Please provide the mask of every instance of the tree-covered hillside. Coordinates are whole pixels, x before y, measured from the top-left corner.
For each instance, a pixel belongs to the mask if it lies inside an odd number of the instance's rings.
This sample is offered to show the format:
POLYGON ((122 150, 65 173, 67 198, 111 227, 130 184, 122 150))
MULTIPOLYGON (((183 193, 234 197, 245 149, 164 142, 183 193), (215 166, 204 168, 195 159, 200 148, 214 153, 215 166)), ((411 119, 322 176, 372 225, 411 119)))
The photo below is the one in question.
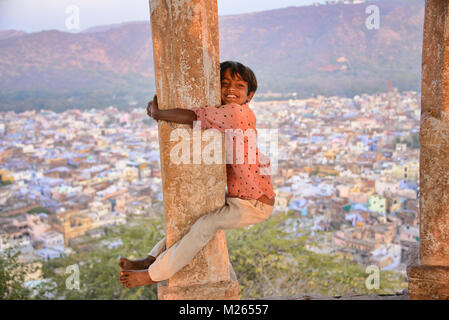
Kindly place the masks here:
MULTIPOLYGON (((364 267, 336 256, 316 254, 305 249, 306 244, 313 244, 315 240, 306 231, 302 237, 294 237, 286 231, 286 222, 295 218, 293 213, 272 215, 268 220, 260 224, 241 229, 227 231, 227 239, 231 262, 238 278, 242 299, 259 298, 277 296, 290 296, 300 294, 322 294, 330 296, 349 294, 393 294, 406 288, 406 279, 393 272, 380 272, 380 286, 378 290, 368 290, 365 284, 368 275, 364 267)), ((53 299, 157 299, 156 286, 150 286, 127 289, 123 288, 118 280, 119 273, 118 258, 124 256, 133 258, 144 257, 163 234, 163 220, 137 218, 125 226, 114 229, 108 229, 104 237, 97 239, 87 238, 75 248, 75 253, 66 257, 52 260, 43 264, 43 277, 57 284, 55 288, 43 286, 41 293, 34 298, 45 299, 44 293, 53 299), (67 283, 70 273, 66 273, 68 267, 74 265, 79 268, 79 289, 67 289, 67 283), (119 238, 124 244, 116 248, 110 248, 106 246, 119 238)), ((6 264, 0 263, 3 268, 6 264)))

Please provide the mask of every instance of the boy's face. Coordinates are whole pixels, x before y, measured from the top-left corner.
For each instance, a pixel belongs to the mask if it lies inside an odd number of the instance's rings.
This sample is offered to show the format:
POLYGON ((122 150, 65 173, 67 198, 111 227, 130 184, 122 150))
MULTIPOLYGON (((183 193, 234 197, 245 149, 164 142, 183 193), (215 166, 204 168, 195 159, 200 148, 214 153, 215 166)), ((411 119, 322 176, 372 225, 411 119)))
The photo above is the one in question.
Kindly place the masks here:
POLYGON ((248 83, 241 78, 240 74, 236 73, 234 78, 231 77, 231 74, 229 68, 224 72, 223 79, 221 82, 221 99, 223 105, 231 103, 236 103, 240 105, 247 103, 245 102, 250 102, 254 95, 254 92, 250 92, 248 95, 248 83))

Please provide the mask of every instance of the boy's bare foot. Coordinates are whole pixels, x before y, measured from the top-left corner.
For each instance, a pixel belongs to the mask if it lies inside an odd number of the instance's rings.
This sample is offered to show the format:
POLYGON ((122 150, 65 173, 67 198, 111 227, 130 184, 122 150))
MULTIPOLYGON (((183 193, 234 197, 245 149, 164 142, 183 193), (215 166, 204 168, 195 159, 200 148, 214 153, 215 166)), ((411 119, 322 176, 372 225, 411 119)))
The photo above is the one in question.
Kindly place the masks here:
POLYGON ((124 270, 120 272, 120 274, 119 279, 122 285, 127 288, 130 288, 138 286, 143 286, 147 285, 156 284, 157 282, 152 280, 149 274, 148 270, 124 270))
POLYGON ((148 267, 157 259, 153 256, 149 256, 143 259, 134 260, 130 260, 126 258, 121 257, 120 260, 119 265, 122 271, 123 270, 141 270, 148 269, 148 267))

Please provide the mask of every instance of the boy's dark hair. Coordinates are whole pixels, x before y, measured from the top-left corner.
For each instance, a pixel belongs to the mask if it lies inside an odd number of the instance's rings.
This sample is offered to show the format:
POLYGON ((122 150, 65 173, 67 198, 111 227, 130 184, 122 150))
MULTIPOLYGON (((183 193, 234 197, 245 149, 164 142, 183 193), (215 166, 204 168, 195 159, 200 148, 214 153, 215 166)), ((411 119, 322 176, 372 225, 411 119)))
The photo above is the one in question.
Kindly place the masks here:
POLYGON ((236 73, 240 75, 242 79, 248 83, 248 94, 251 92, 256 92, 257 88, 257 80, 255 75, 253 71, 248 67, 238 62, 232 61, 225 61, 220 64, 220 81, 222 81, 225 72, 228 68, 230 71, 231 77, 234 78, 236 73))

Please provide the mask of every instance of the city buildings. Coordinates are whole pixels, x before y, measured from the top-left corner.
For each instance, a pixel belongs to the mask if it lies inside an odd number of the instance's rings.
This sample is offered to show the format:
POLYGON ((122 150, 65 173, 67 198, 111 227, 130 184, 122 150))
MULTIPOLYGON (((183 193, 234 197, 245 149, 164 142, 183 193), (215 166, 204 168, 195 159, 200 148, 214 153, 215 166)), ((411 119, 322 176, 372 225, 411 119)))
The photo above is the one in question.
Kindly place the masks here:
MULTIPOLYGON (((320 251, 344 256, 364 264, 377 264, 383 269, 403 271, 406 255, 411 244, 418 241, 419 149, 419 98, 417 93, 392 91, 373 95, 363 94, 352 98, 319 96, 302 100, 254 102, 250 105, 256 115, 259 134, 276 132, 276 144, 270 143, 260 147, 270 158, 273 170, 272 179, 276 195, 274 215, 294 211, 296 222, 292 229, 295 233, 303 221, 308 221, 313 230, 330 233, 329 241, 322 244, 320 251)), ((68 248, 82 236, 95 237, 106 227, 123 224, 133 215, 153 217, 163 214, 162 190, 157 123, 148 118, 144 109, 123 111, 110 107, 103 110, 69 110, 59 114, 49 111, 29 111, 19 114, 12 112, 2 113, 0 123, 0 232, 3 238, 0 251, 15 243, 19 245, 27 259, 48 260, 69 253, 68 248)))

